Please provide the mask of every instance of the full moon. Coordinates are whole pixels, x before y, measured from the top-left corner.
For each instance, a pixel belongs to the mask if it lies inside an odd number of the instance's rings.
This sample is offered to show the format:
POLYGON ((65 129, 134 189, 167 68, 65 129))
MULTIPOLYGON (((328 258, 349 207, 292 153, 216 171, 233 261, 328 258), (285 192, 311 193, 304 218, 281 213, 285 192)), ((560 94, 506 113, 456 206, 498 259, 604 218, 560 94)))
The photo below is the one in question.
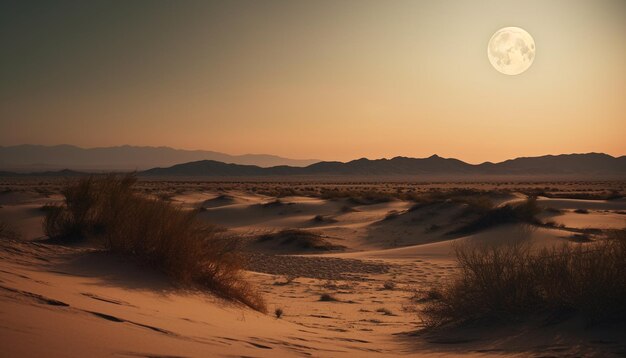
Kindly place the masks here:
POLYGON ((487 51, 489 60, 495 69, 504 74, 509 75, 517 75, 526 71, 532 65, 535 55, 535 44, 533 39, 529 33, 522 29, 517 27, 506 27, 497 31, 491 38, 489 42, 487 51))

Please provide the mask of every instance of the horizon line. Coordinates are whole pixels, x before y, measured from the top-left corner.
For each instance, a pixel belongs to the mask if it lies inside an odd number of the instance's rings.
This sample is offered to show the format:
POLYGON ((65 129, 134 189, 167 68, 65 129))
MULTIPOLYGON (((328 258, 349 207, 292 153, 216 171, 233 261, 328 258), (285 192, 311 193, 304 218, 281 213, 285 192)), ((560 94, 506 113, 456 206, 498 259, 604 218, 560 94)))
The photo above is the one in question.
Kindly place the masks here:
MULTIPOLYGON (((283 159, 298 161, 314 161, 312 164, 323 162, 337 162, 346 163, 364 159, 373 161, 376 160, 390 160, 395 158, 426 159, 433 157, 438 157, 444 159, 449 159, 458 160, 470 165, 478 165, 490 163, 495 164, 517 159, 545 157, 552 156, 575 155, 598 154, 606 155, 614 158, 618 158, 626 156, 626 154, 614 155, 604 152, 593 151, 587 152, 581 152, 561 153, 555 154, 551 153, 538 155, 525 155, 513 157, 498 161, 486 160, 479 162, 470 162, 454 156, 442 156, 436 153, 426 156, 419 156, 399 155, 378 157, 374 158, 365 156, 355 157, 349 160, 329 159, 299 158, 287 157, 279 154, 261 153, 254 153, 234 154, 208 149, 198 149, 178 148, 166 145, 140 145, 126 144, 103 146, 85 147, 78 145, 65 143, 55 144, 43 144, 21 143, 23 144, 5 145, 0 145, 0 148, 5 148, 25 146, 54 147, 61 147, 66 146, 85 150, 100 149, 123 148, 123 147, 136 148, 169 149, 177 151, 198 152, 211 152, 235 157, 252 156, 270 156, 283 159)), ((206 160, 214 160, 212 159, 203 159, 206 160)))

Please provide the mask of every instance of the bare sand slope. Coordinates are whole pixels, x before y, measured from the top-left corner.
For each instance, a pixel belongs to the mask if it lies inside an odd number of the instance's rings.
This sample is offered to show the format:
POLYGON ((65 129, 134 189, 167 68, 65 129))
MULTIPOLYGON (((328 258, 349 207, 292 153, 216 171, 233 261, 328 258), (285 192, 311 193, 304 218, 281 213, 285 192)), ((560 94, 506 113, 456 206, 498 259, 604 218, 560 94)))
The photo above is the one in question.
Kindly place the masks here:
MULTIPOLYGON (((386 271, 378 273, 353 272, 347 277, 338 276, 345 271, 343 260, 330 266, 337 279, 301 277, 290 279, 283 275, 251 273, 250 278, 260 286, 271 308, 284 309, 283 317, 279 319, 221 301, 206 293, 180 291, 156 273, 116 257, 92 250, 67 248, 30 243, 3 241, 0 252, 0 349, 7 357, 99 357, 108 356, 149 357, 242 357, 278 357, 301 356, 327 357, 358 356, 482 356, 620 356, 626 348, 618 331, 587 331, 581 321, 552 326, 515 326, 500 330, 456 330, 443 335, 415 334, 420 325, 416 302, 411 299, 415 292, 432 286, 452 273, 454 265, 440 260, 374 261, 386 266, 386 271), (319 301, 323 293, 329 294, 337 300, 319 301)), ((317 260, 318 265, 328 263, 317 260)))
POLYGON ((559 209, 565 209, 574 210, 578 209, 595 210, 599 210, 622 211, 626 210, 626 199, 610 200, 593 200, 571 199, 565 199, 543 198, 538 198, 538 203, 544 206, 559 209))
POLYGON ((0 268, 0 301, 1 333, 0 346, 3 356, 14 357, 66 356, 71 357, 100 356, 140 356, 144 357, 165 356, 189 357, 224 356, 257 356, 261 357, 305 355, 321 356, 366 355, 371 352, 391 351, 391 337, 374 343, 363 339, 358 331, 346 332, 311 327, 266 315, 221 301, 210 295, 196 292, 181 292, 155 273, 119 259, 99 252, 36 244, 3 241, 0 268))
POLYGON ((535 248, 551 247, 567 243, 567 238, 571 236, 571 232, 558 229, 534 228, 524 225, 511 224, 496 227, 475 234, 449 240, 433 243, 418 245, 413 245, 399 248, 380 250, 373 250, 356 252, 332 254, 332 256, 337 257, 369 259, 403 260, 420 259, 433 259, 453 261, 455 245, 470 244, 487 244, 520 242, 525 241, 531 243, 535 248))

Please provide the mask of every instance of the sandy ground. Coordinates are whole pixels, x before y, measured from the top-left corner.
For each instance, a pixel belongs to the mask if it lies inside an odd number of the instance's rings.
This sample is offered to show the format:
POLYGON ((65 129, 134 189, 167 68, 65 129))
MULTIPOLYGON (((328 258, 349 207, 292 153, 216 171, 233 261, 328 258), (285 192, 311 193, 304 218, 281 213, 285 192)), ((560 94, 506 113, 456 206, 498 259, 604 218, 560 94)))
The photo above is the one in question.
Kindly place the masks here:
MULTIPOLYGON (((412 203, 398 200, 374 205, 354 205, 345 200, 327 200, 305 197, 276 198, 234 190, 219 192, 205 191, 182 193, 171 198, 172 202, 191 208, 203 207, 199 214, 203 220, 220 224, 232 232, 250 238, 260 234, 296 228, 314 232, 333 244, 345 246, 343 251, 301 253, 284 255, 270 246, 252 254, 247 277, 258 286, 268 303, 270 313, 264 314, 220 300, 208 293, 181 290, 156 272, 95 248, 67 247, 42 243, 43 205, 60 201, 60 196, 48 196, 27 191, 0 193, 0 221, 8 223, 16 235, 0 242, 0 355, 8 357, 74 357, 97 356, 142 357, 280 357, 284 356, 355 357, 408 355, 441 357, 453 355, 476 356, 626 356, 626 336, 617 330, 588 329, 582 322, 571 321, 548 325, 544 323, 515 325, 497 329, 459 329, 442 334, 423 333, 415 294, 437 285, 454 275, 456 267, 452 251, 454 243, 475 241, 530 240, 540 247, 572 243, 571 235, 584 231, 626 227, 626 201, 578 200, 540 198, 541 205, 555 210, 541 215, 558 225, 532 229, 516 225, 502 226, 465 236, 449 235, 450 231, 464 222, 458 218, 464 207, 458 204, 443 203, 412 210, 412 203), (337 301, 320 301, 321 294, 331 294, 337 301), (276 307, 284 312, 279 320, 273 314, 276 307)), ((500 205, 525 198, 520 194, 492 197, 495 204, 500 205)))

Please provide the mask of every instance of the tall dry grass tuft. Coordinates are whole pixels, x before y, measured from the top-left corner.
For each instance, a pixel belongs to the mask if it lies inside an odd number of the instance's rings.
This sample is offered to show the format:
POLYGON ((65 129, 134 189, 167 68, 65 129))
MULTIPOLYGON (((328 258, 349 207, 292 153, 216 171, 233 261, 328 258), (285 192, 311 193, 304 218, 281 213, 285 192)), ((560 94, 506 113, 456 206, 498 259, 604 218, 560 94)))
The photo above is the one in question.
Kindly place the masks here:
POLYGON ((184 285, 198 285, 211 290, 223 298, 239 301, 257 310, 266 311, 266 306, 262 298, 243 277, 243 258, 238 240, 223 235, 217 227, 201 222, 194 213, 158 199, 141 196, 132 188, 136 180, 133 175, 108 175, 84 178, 68 184, 63 190, 65 204, 48 210, 44 223, 44 230, 51 238, 76 240, 82 238, 93 238, 100 242, 106 249, 132 256, 164 272, 176 281, 184 285))
POLYGON ((459 275, 448 285, 438 290, 438 299, 428 303, 422 313, 427 326, 439 326, 446 323, 480 320, 493 320, 504 321, 521 319, 530 315, 547 315, 552 317, 570 314, 582 314, 590 324, 626 321, 626 235, 626 230, 612 232, 606 239, 586 244, 573 244, 536 251, 526 241, 500 245, 461 245, 456 247, 456 257, 460 267, 459 275))
POLYGON ((69 182, 61 189, 61 193, 64 197, 64 206, 48 206, 44 224, 44 231, 49 237, 70 240, 75 240, 103 233, 104 227, 115 224, 114 219, 125 214, 124 210, 143 199, 136 195, 133 189, 136 179, 133 175, 118 176, 112 174, 104 176, 92 176, 69 182))

